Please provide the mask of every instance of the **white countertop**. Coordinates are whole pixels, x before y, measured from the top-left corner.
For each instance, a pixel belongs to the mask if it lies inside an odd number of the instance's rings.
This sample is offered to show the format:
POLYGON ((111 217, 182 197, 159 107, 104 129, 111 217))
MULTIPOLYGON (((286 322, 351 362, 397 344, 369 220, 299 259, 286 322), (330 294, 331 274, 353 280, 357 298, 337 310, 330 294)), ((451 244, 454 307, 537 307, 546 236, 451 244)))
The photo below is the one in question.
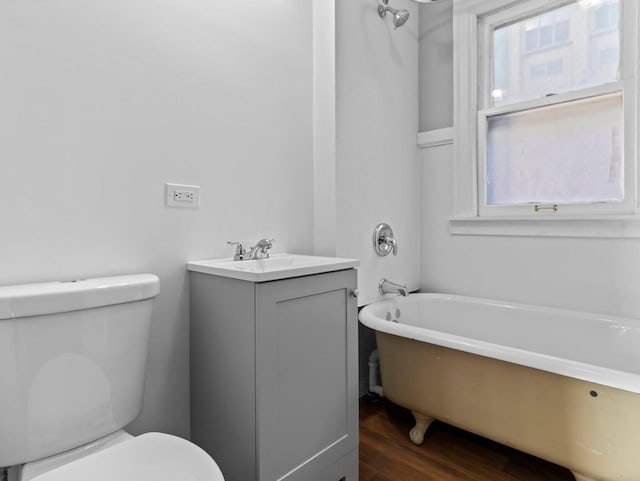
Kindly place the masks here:
POLYGON ((187 269, 191 271, 255 282, 263 282, 335 271, 359 267, 360 261, 356 259, 352 259, 291 254, 275 254, 266 259, 235 261, 231 258, 192 261, 187 263, 187 269))

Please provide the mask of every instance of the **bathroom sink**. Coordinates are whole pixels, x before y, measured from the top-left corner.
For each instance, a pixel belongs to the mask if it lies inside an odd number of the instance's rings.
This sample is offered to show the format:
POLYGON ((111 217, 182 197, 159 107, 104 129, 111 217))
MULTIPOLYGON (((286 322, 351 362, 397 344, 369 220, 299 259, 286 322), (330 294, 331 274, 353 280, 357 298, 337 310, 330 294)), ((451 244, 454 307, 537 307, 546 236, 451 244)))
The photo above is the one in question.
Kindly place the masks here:
POLYGON ((270 258, 266 259, 235 261, 229 258, 187 262, 187 269, 191 271, 256 282, 262 282, 334 271, 348 269, 359 266, 359 260, 353 259, 314 256, 293 254, 273 254, 270 258))

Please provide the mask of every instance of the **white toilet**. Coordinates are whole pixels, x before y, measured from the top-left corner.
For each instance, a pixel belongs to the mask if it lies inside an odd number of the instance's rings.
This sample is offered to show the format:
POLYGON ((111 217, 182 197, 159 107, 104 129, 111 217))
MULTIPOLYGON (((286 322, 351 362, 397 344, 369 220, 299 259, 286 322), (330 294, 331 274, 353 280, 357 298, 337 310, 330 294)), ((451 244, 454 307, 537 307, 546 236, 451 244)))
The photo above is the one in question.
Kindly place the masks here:
POLYGON ((73 281, 0 287, 0 466, 14 470, 0 469, 0 479, 6 479, 8 472, 15 473, 20 481, 176 481, 224 481, 223 475, 214 460, 200 448, 186 440, 166 434, 149 433, 134 437, 122 430, 141 412, 145 377, 149 332, 153 299, 159 292, 159 280, 155 275, 144 274, 73 281))

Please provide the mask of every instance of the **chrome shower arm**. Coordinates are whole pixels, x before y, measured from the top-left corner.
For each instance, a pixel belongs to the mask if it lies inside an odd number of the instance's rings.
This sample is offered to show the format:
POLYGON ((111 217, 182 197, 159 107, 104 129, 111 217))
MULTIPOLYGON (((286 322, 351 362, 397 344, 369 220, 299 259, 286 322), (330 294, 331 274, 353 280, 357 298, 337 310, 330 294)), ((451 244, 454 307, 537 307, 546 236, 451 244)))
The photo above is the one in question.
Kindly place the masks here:
POLYGON ((394 28, 396 29, 402 26, 406 23, 409 18, 410 14, 407 10, 402 10, 396 9, 386 5, 388 4, 388 0, 382 0, 383 4, 378 4, 378 13, 381 18, 385 18, 387 13, 387 12, 391 12, 393 16, 393 20, 394 28))

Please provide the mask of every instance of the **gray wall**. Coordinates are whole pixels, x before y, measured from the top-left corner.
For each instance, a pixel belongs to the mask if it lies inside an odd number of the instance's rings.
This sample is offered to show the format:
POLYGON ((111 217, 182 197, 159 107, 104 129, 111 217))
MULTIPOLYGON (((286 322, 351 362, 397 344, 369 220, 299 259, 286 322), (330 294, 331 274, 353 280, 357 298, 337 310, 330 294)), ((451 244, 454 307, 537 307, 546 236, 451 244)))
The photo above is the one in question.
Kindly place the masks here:
POLYGON ((420 114, 419 131, 426 131, 449 127, 453 126, 453 24, 452 20, 453 0, 437 3, 420 5, 419 79, 419 104, 420 114))
MULTIPOLYGON (((465 236, 451 236, 448 232, 448 218, 453 215, 453 149, 450 145, 421 150, 421 190, 422 259, 421 266, 422 290, 429 292, 446 292, 620 315, 640 317, 640 297, 637 290, 640 285, 640 240, 628 239, 553 238, 533 237, 465 236)), ((442 28, 429 29, 430 24, 424 16, 434 5, 422 7, 421 54, 421 123, 424 130, 449 126, 442 119, 451 119, 453 107, 448 69, 438 68, 443 65, 451 65, 452 46, 444 48, 452 20, 450 10, 448 19, 442 18, 442 28), (444 107, 439 99, 432 99, 431 89, 434 81, 441 85, 442 98, 448 99, 444 107), (432 50, 432 45, 443 45, 442 51, 435 55, 432 50)))
POLYGON ((225 240, 254 240, 266 235, 277 238, 274 250, 309 253, 312 242, 312 55, 311 1, 283 0, 276 2, 223 2, 219 0, 156 0, 89 2, 81 0, 20 0, 0 3, 0 159, 0 215, 4 226, 0 243, 0 285, 150 271, 161 277, 161 291, 154 314, 144 410, 131 431, 158 430, 185 436, 189 429, 188 310, 187 260, 228 256, 232 253, 225 240), (201 210, 178 210, 164 208, 164 183, 168 181, 202 185, 201 210))

